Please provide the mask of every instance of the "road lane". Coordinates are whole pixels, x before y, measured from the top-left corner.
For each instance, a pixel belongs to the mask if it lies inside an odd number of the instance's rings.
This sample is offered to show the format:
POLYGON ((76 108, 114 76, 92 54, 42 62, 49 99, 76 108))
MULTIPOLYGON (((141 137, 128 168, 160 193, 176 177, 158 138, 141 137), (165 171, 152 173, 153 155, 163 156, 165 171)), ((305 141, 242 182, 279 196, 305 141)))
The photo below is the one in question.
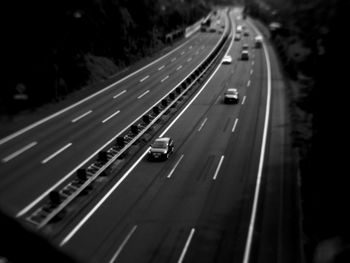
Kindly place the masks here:
MULTIPOLYGON (((266 81, 266 71, 264 61, 262 60, 254 64, 260 68, 252 77, 252 85, 249 90, 238 83, 246 83, 251 65, 240 61, 236 65, 236 72, 242 72, 231 77, 231 67, 221 67, 206 88, 188 109, 166 133, 174 138, 176 145, 176 151, 168 161, 159 163, 148 162, 145 158, 130 172, 129 176, 81 228, 64 246, 71 253, 91 259, 95 262, 112 255, 123 241, 125 229, 130 229, 133 224, 139 227, 118 256, 118 262, 178 262, 188 238, 188 234, 193 229, 197 229, 186 251, 184 262, 212 262, 216 260, 240 262, 243 258, 244 244, 248 230, 248 225, 260 155, 266 104, 266 81), (223 93, 229 84, 237 86, 241 94, 245 94, 249 99, 245 104, 227 105, 222 103, 215 104, 218 95, 223 93), (204 118, 208 118, 204 127, 198 132, 204 118), (103 240, 105 247, 99 247, 99 240, 103 240), (89 240, 88 236, 94 236, 94 241, 89 240), (235 125, 235 133, 230 129, 235 125), (171 179, 166 178, 171 172, 171 179)), ((233 47, 232 52, 237 48, 233 47)))

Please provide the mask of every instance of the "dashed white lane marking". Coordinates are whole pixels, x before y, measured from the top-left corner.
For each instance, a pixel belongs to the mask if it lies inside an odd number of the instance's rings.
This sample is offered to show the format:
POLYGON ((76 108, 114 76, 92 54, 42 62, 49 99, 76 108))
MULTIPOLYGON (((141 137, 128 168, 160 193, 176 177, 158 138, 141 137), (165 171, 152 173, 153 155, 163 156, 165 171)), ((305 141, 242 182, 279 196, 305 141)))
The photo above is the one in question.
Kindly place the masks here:
POLYGON ((35 146, 36 144, 37 146, 37 142, 35 141, 27 145, 13 153, 3 159, 2 158, 2 162, 4 162, 4 163, 9 161, 26 151, 35 146))
POLYGON ((236 118, 233 126, 231 132, 233 133, 235 130, 238 122, 238 118, 236 118))
POLYGON ((166 65, 162 65, 162 66, 158 68, 159 71, 163 69, 165 66, 166 65))
POLYGON ((177 59, 176 58, 175 56, 172 60, 171 58, 171 62, 173 62, 177 59))
POLYGON ((123 91, 114 96, 113 95, 113 99, 116 99, 117 98, 126 92, 128 90, 123 90, 123 91))
POLYGON ((187 58, 187 62, 190 62, 192 60, 191 56, 188 60, 187 58))
POLYGON ((216 180, 218 174, 220 170, 222 163, 224 159, 224 155, 222 155, 220 159, 219 163, 214 174, 213 179, 214 180, 216 180))
POLYGON ((202 131, 201 130, 205 124, 208 118, 205 118, 203 122, 201 124, 198 130, 198 131, 202 131))
POLYGON ((176 163, 173 168, 168 175, 167 178, 170 178, 173 173, 181 161, 184 156, 183 154, 182 154, 179 159, 176 163))
POLYGON ((195 232, 195 228, 192 228, 186 242, 179 259, 178 262, 178 263, 182 263, 183 261, 189 246, 193 236, 195 232))
POLYGON ((148 93, 151 91, 149 90, 146 91, 136 98, 139 99, 140 99, 148 93))
POLYGON ((111 115, 102 121, 102 123, 105 123, 106 122, 115 116, 120 113, 120 110, 119 110, 115 112, 111 115))
POLYGON ((46 163, 55 157, 68 148, 73 144, 71 143, 69 143, 54 153, 49 156, 40 163, 44 164, 46 163))
POLYGON ((79 116, 72 120, 70 121, 73 123, 77 122, 78 121, 91 113, 92 113, 92 110, 89 110, 89 111, 79 116))
POLYGON ((250 87, 251 83, 251 80, 248 80, 247 85, 247 87, 250 87))
POLYGON ((163 82, 170 77, 169 76, 168 74, 167 76, 162 79, 161 82, 163 82))
POLYGON ((149 78, 149 75, 146 76, 139 81, 142 82, 149 78))
POLYGON ((253 70, 252 68, 250 71, 251 76, 252 75, 254 71, 253 70))
POLYGON ((181 65, 175 70, 177 71, 181 69, 182 67, 182 65, 181 65))
POLYGON ((123 241, 121 245, 120 245, 115 253, 109 262, 110 263, 116 262, 115 261, 125 246, 128 241, 131 237, 135 231, 137 227, 137 225, 135 225, 131 230, 123 241))
POLYGON ((246 97, 247 96, 244 96, 241 104, 243 105, 245 103, 246 97))

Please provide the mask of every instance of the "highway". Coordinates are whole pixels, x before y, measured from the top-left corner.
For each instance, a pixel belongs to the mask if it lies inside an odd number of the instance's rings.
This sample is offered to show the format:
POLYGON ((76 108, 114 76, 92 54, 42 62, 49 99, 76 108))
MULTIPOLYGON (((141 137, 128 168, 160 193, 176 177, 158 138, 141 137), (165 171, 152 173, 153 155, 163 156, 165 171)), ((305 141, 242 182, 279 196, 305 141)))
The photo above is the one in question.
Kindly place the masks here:
POLYGON ((188 106, 159 136, 169 136, 175 140, 175 153, 166 162, 150 162, 147 158, 147 149, 136 157, 133 165, 117 180, 109 191, 103 194, 104 198, 89 205, 85 215, 75 219, 56 240, 65 251, 85 261, 94 262, 243 262, 255 195, 255 188, 260 167, 264 158, 263 143, 266 132, 266 121, 268 105, 268 84, 272 77, 268 75, 268 65, 263 49, 252 49, 255 30, 247 25, 250 35, 237 42, 232 42, 228 52, 233 58, 232 65, 219 65, 214 74, 188 106), (229 87, 236 87, 241 95, 238 105, 227 105, 223 103, 223 92, 229 87), (251 58, 247 61, 239 60, 242 43, 249 43, 251 58))
MULTIPOLYGON (((212 74, 185 107, 180 110, 153 138, 168 136, 175 141, 175 151, 167 161, 151 161, 147 158, 148 146, 144 146, 92 201, 82 208, 77 216, 67 221, 61 231, 49 236, 50 240, 66 253, 83 262, 250 262, 301 262, 299 238, 296 169, 288 133, 289 123, 283 78, 276 55, 269 41, 265 39, 263 48, 254 48, 254 38, 259 32, 252 19, 240 20, 240 9, 231 9, 230 20, 221 12, 222 23, 231 21, 233 30, 239 24, 244 25, 249 34, 238 41, 231 39, 227 53, 233 57, 232 64, 218 64, 212 74), (238 104, 224 104, 223 99, 224 91, 231 86, 239 91, 240 98, 238 104), (240 60, 240 54, 244 43, 249 45, 249 60, 240 60)), ((113 85, 92 98, 13 138, 0 140, 1 160, 0 172, 5 175, 0 180, 1 206, 7 207, 15 216, 22 212, 45 191, 64 177, 71 176, 77 167, 100 149, 109 140, 113 138, 184 79, 210 53, 222 35, 210 33, 198 33, 169 55, 113 85)))
MULTIPOLYGON (((56 185, 73 175, 75 171, 100 151, 108 142, 112 141, 127 127, 177 85, 202 62, 218 42, 222 35, 217 33, 199 33, 194 36, 166 55, 127 77, 120 80, 74 106, 63 110, 41 123, 12 136, 0 140, 0 195, 1 205, 16 215, 21 215, 32 205, 36 203, 56 185)), ((222 10, 221 15, 221 24, 227 24, 227 18, 222 10)))

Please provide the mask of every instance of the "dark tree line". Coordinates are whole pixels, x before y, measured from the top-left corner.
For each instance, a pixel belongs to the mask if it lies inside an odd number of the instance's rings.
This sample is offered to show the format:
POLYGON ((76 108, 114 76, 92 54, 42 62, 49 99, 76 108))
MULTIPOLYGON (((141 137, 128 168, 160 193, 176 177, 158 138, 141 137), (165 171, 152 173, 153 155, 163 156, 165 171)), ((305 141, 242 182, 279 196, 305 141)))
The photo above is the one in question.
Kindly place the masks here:
POLYGON ((34 108, 50 101, 58 100, 84 85, 88 84, 94 74, 102 79, 165 46, 165 35, 175 30, 182 29, 209 13, 210 7, 206 2, 199 0, 190 1, 166 0, 102 0, 50 1, 38 0, 32 1, 14 0, 2 5, 2 12, 4 16, 3 24, 5 29, 2 38, 5 42, 3 62, 5 66, 5 81, 1 90, 0 103, 0 114, 16 114, 20 105, 24 108, 34 108), (19 92, 28 96, 28 100, 20 100, 16 105, 13 96, 19 92))
POLYGON ((291 79, 301 83, 300 74, 312 80, 306 84, 305 94, 293 103, 298 107, 311 116, 312 137, 302 140, 294 139, 302 157, 300 161, 304 235, 304 243, 306 262, 350 262, 350 218, 347 208, 350 198, 348 168, 348 156, 346 152, 349 146, 349 129, 347 123, 349 76, 347 64, 350 60, 346 40, 350 2, 345 0, 284 1, 281 7, 281 1, 269 0, 264 1, 279 12, 274 14, 258 5, 257 1, 251 0, 248 10, 267 24, 276 20, 282 24, 282 28, 272 32, 272 40, 279 52, 286 71, 291 79), (287 51, 292 43, 291 39, 295 39, 312 52, 302 60, 294 60, 288 56, 287 51))

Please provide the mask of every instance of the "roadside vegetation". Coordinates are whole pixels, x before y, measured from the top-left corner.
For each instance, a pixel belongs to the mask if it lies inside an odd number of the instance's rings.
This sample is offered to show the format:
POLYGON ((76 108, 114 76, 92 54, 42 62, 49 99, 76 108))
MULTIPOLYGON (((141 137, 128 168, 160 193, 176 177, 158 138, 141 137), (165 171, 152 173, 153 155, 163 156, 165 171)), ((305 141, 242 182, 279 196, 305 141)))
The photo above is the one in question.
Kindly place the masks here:
POLYGON ((340 0, 281 1, 275 0, 264 1, 250 1, 245 10, 252 16, 259 19, 268 26, 273 22, 277 22, 281 27, 270 27, 271 39, 280 56, 288 81, 291 116, 293 128, 292 136, 294 145, 298 150, 300 159, 304 238, 306 262, 350 262, 350 215, 345 211, 346 201, 350 199, 347 169, 347 160, 345 152, 349 144, 349 130, 346 126, 346 109, 347 79, 348 73, 343 63, 349 63, 349 54, 346 42, 347 13, 350 6, 348 1, 340 0))
POLYGON ((210 1, 192 0, 139 0, 135 1, 119 0, 43 1, 29 1, 13 0, 3 5, 3 13, 6 13, 4 61, 5 69, 3 86, 0 92, 0 117, 13 117, 23 110, 34 110, 45 104, 61 101, 75 91, 85 86, 97 83, 105 80, 145 57, 149 56, 163 48, 182 36, 181 32, 188 26, 209 13, 211 6, 210 1))

